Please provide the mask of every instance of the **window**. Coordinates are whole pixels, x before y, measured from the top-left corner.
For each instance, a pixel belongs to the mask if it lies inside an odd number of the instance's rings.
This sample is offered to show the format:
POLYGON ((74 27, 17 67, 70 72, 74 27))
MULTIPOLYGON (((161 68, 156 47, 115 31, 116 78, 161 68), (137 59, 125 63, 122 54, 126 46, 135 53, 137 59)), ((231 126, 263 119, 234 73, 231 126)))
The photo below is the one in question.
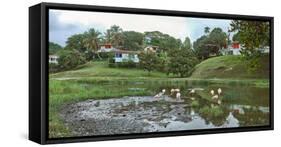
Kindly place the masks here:
POLYGON ((118 58, 122 58, 122 54, 120 53, 116 53, 115 57, 118 58))

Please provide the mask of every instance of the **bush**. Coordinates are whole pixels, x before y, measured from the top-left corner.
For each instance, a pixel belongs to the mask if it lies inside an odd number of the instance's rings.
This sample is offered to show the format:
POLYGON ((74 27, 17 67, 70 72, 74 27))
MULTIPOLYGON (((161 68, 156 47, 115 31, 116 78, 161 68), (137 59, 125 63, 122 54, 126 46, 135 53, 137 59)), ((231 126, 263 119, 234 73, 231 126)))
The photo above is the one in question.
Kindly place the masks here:
POLYGON ((191 106, 194 107, 198 107, 199 106, 199 102, 196 100, 195 100, 191 102, 191 106))
POLYGON ((193 69, 198 62, 199 62, 195 55, 191 50, 187 49, 177 49, 169 52, 170 60, 168 64, 168 67, 167 74, 169 74, 171 73, 175 75, 179 75, 181 77, 186 77, 190 75, 193 70, 193 69))
POLYGON ((136 68, 137 67, 137 63, 133 62, 135 61, 129 60, 123 60, 122 62, 116 63, 114 59, 115 58, 109 58, 108 61, 108 66, 113 68, 117 67, 126 68, 136 68))
POLYGON ((85 58, 79 51, 75 50, 64 50, 60 52, 59 51, 59 55, 58 64, 60 69, 63 70, 67 70, 72 69, 78 66, 79 65, 86 63, 86 59, 85 58))
POLYGON ((159 58, 156 53, 152 52, 143 52, 139 54, 140 64, 139 62, 140 68, 141 68, 149 72, 148 73, 152 72, 151 71, 159 69, 159 58))
POLYGON ((60 71, 59 66, 58 64, 53 63, 49 63, 49 73, 52 73, 60 71))
POLYGON ((136 63, 131 60, 126 60, 120 63, 118 63, 119 68, 120 67, 129 68, 136 68, 136 63))
POLYGON ((112 57, 113 58, 109 58, 108 61, 108 66, 110 67, 114 67, 112 68, 116 67, 116 64, 114 58, 112 57))

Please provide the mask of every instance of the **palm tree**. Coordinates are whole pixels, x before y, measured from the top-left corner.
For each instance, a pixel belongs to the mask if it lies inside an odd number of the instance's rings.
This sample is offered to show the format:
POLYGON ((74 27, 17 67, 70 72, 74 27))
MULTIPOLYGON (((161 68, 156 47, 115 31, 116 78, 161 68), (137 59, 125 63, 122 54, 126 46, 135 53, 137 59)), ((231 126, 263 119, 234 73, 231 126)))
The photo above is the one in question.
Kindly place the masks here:
POLYGON ((93 28, 90 29, 86 32, 84 33, 85 37, 85 39, 83 41, 86 48, 91 50, 93 52, 97 53, 98 56, 100 59, 101 57, 99 55, 97 51, 98 51, 99 44, 98 46, 98 44, 101 38, 100 37, 101 33, 93 28))
POLYGON ((107 42, 112 44, 113 46, 117 47, 117 48, 122 46, 124 43, 124 37, 122 28, 118 27, 120 26, 114 25, 110 27, 105 34, 105 37, 107 42))
POLYGON ((207 34, 210 32, 210 28, 209 27, 205 27, 204 29, 204 33, 207 34))

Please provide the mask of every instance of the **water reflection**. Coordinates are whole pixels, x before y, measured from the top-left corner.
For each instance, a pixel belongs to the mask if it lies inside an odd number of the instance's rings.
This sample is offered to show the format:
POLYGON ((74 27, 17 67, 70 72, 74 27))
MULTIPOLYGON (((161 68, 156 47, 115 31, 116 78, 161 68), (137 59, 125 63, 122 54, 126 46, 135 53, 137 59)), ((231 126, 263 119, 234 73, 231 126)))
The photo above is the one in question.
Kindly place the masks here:
POLYGON ((78 103, 68 106, 62 110, 62 116, 66 122, 74 131, 74 135, 81 136, 85 134, 94 135, 123 134, 124 133, 139 133, 161 131, 190 130, 195 129, 221 128, 230 127, 258 126, 269 125, 269 88, 262 88, 245 85, 237 85, 233 84, 229 85, 215 84, 192 84, 184 82, 168 83, 152 83, 139 82, 135 83, 110 84, 106 82, 106 89, 117 89, 121 91, 131 91, 135 92, 144 91, 150 95, 146 96, 128 96, 117 98, 113 98, 105 100, 91 100, 78 103), (223 91, 219 98, 222 104, 218 104, 216 100, 214 101, 210 92, 212 89, 217 90, 219 87, 223 91), (170 89, 176 88, 180 89, 181 95, 181 100, 177 100, 174 95, 170 93, 170 89), (159 99, 153 96, 166 88, 166 92, 159 99), (194 88, 196 92, 191 95, 189 90, 194 88))

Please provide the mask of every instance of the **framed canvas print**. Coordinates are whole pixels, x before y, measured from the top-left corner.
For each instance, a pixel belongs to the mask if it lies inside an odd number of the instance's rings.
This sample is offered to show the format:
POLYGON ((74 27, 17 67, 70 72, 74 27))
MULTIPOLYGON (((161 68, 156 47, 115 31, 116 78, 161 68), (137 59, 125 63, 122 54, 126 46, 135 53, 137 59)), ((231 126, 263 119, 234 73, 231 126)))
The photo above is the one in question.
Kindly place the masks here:
POLYGON ((41 3, 29 8, 29 139, 41 144, 118 139, 125 139, 215 133, 269 130, 273 129, 273 17, 206 13, 143 9, 81 5, 48 3, 41 3))

